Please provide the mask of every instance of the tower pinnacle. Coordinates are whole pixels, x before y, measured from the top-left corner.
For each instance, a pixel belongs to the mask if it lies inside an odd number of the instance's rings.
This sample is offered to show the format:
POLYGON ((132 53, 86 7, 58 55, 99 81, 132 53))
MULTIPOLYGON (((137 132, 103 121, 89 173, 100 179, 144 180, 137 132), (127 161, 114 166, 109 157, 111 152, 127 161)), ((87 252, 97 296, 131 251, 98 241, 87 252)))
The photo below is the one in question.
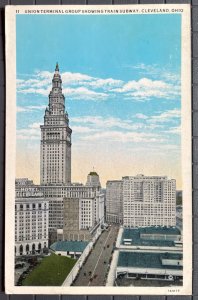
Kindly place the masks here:
POLYGON ((59 71, 59 66, 57 61, 55 71, 59 71))

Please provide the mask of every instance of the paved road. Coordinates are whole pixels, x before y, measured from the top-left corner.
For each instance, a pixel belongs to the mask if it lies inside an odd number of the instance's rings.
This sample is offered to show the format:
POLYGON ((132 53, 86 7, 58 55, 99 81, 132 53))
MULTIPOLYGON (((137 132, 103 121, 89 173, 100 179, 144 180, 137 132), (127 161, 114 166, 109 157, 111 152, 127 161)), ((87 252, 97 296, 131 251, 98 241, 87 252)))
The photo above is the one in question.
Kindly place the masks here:
POLYGON ((118 226, 112 225, 108 230, 103 232, 96 243, 92 251, 84 265, 81 269, 77 278, 73 284, 75 286, 104 286, 106 281, 106 277, 108 272, 109 265, 111 261, 113 247, 118 233, 118 226))

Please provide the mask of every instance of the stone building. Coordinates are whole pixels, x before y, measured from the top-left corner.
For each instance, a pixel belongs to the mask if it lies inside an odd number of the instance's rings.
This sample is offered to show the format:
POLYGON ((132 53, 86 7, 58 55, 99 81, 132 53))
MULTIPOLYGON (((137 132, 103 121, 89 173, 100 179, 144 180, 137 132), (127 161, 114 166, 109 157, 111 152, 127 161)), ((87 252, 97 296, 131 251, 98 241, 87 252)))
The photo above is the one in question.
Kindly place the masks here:
POLYGON ((169 179, 165 176, 145 176, 141 174, 136 176, 129 176, 123 177, 123 225, 126 227, 134 227, 157 226, 176 226, 176 179, 169 179))
POLYGON ((40 179, 41 185, 46 185, 50 184, 59 185, 66 185, 71 183, 71 137, 72 131, 69 126, 69 121, 67 112, 65 112, 65 98, 62 92, 62 82, 61 77, 59 73, 59 67, 57 63, 52 81, 52 89, 49 95, 49 102, 48 106, 45 111, 44 120, 44 125, 40 125, 41 131, 40 160, 40 179))
POLYGON ((16 181, 15 204, 15 255, 18 256, 23 255, 38 254, 43 252, 48 246, 48 238, 49 216, 49 204, 47 200, 45 200, 41 189, 34 185, 32 181, 24 178, 16 181))
POLYGON ((93 200, 89 199, 85 200, 87 199, 80 200, 77 198, 73 199, 71 198, 68 198, 64 199, 64 217, 63 236, 63 240, 76 241, 85 241, 90 239, 91 235, 89 229, 91 229, 93 225, 92 223, 93 221, 92 213, 93 207, 93 200), (88 205, 84 206, 84 202, 88 203, 86 204, 88 205))
POLYGON ((89 173, 87 177, 86 187, 87 186, 101 187, 99 176, 95 171, 93 171, 89 173))

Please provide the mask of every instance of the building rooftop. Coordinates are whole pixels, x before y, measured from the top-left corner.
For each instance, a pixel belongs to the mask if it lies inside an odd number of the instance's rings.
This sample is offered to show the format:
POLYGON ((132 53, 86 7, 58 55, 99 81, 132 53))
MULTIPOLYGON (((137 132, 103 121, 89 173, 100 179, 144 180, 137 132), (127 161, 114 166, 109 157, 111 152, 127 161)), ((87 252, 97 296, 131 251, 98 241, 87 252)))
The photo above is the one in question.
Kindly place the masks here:
POLYGON ((122 251, 119 253, 118 266, 119 267, 128 267, 147 268, 168 269, 174 269, 181 270, 183 269, 182 265, 178 264, 183 260, 183 256, 182 254, 170 253, 158 253, 138 252, 126 252, 122 251), (162 263, 162 260, 171 260, 175 262, 175 264, 168 264, 162 263))
POLYGON ((93 171, 91 171, 88 175, 94 176, 92 175, 94 175, 98 176, 97 172, 93 171))
POLYGON ((88 243, 89 242, 81 241, 60 241, 53 243, 50 247, 53 251, 57 251, 74 252, 83 252, 86 247, 88 243))
POLYGON ((174 244, 174 240, 168 240, 167 236, 176 235, 180 235, 180 231, 178 228, 172 227, 143 227, 141 228, 136 228, 124 229, 122 237, 121 244, 124 244, 124 240, 127 239, 132 240, 131 245, 140 246, 151 246, 172 247, 176 244, 174 244), (142 236, 143 234, 154 235, 160 235, 160 236, 153 238, 149 236, 147 240, 145 235, 143 239, 142 236))

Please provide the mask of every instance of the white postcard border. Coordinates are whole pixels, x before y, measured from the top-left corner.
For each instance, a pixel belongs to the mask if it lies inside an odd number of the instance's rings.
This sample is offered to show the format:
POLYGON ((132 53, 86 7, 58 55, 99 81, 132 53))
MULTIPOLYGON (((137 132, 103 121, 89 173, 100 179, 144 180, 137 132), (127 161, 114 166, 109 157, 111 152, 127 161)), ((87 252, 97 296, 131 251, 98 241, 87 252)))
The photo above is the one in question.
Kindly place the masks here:
POLYGON ((5 179, 6 183, 5 192, 6 209, 5 240, 5 283, 6 293, 11 294, 51 294, 96 295, 96 294, 107 295, 192 295, 192 171, 191 138, 192 134, 191 129, 191 50, 190 41, 191 37, 190 32, 190 5, 186 4, 149 4, 147 5, 126 5, 118 6, 102 5, 98 6, 94 5, 68 6, 7 6, 6 9, 6 160, 5 179), (160 13, 163 14, 169 12, 156 12, 159 10, 165 10, 169 9, 171 13, 182 13, 182 58, 181 60, 182 72, 181 76, 182 88, 182 156, 183 188, 183 199, 187 199, 183 205, 183 236, 184 248, 183 259, 184 263, 183 272, 183 286, 175 287, 76 287, 52 287, 14 286, 14 221, 15 215, 14 211, 15 191, 15 170, 16 148, 16 21, 16 10, 21 14, 28 10, 34 12, 38 9, 43 11, 50 10, 58 10, 56 9, 71 11, 70 14, 76 14, 77 10, 83 11, 87 10, 118 10, 122 15, 121 10, 134 10, 134 14, 160 13))

